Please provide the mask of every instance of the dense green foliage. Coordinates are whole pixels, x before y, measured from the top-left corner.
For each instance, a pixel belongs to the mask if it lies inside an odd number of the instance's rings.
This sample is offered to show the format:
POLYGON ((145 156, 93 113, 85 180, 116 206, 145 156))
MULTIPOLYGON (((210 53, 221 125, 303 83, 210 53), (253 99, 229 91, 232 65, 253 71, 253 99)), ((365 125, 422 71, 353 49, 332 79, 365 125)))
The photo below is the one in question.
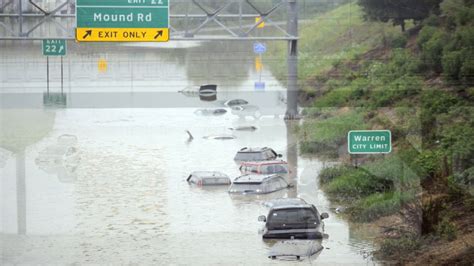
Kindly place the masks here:
MULTIPOLYGON (((361 10, 359 6, 351 2, 326 13, 320 15, 316 17, 308 23, 301 24, 299 46, 298 44, 299 54, 298 65, 299 71, 298 76, 302 90, 310 90, 316 80, 322 78, 326 78, 323 75, 335 65, 337 65, 346 60, 351 60, 356 58, 372 49, 375 45, 386 42, 391 43, 396 39, 400 39, 401 33, 393 27, 384 23, 369 23, 364 21, 361 16, 361 10)), ((287 51, 287 44, 283 42, 278 42, 270 45, 268 54, 264 55, 272 60, 270 67, 273 73, 281 80, 285 82, 287 67, 285 58, 287 51)))
POLYGON ((361 222, 365 222, 374 220, 380 217, 392 214, 397 212, 401 209, 402 205, 414 199, 414 194, 409 192, 398 192, 389 191, 391 192, 378 193, 374 193, 356 202, 351 209, 351 217, 355 220, 361 222))
POLYGON ((439 9, 439 4, 442 0, 400 0, 396 1, 384 0, 359 0, 358 2, 364 11, 364 17, 367 19, 385 22, 391 21, 395 25, 400 25, 403 32, 405 29, 405 20, 412 19, 416 21, 420 21, 430 15, 430 13, 435 12, 439 9))
POLYGON ((443 16, 438 17, 432 16, 429 20, 425 21, 425 25, 421 31, 417 43, 422 52, 422 59, 424 64, 428 69, 437 73, 442 73, 446 80, 459 82, 463 85, 472 85, 474 74, 474 51, 472 48, 474 44, 474 5, 472 1, 464 0, 446 0, 441 4, 441 8, 443 16))
MULTIPOLYGON (((409 12, 398 18, 396 13, 382 15, 384 19, 372 17, 380 21, 390 20, 398 24, 407 19, 424 20, 416 24, 406 33, 401 33, 389 24, 366 22, 361 18, 375 15, 365 7, 359 8, 349 4, 331 11, 303 29, 301 33, 300 68, 300 83, 306 97, 305 120, 298 130, 301 152, 322 155, 342 156, 347 163, 346 135, 349 130, 364 129, 391 129, 394 147, 393 155, 387 156, 363 156, 362 165, 357 168, 345 164, 324 169, 318 177, 324 190, 332 197, 345 201, 349 206, 349 214, 352 219, 365 222, 395 213, 408 204, 423 190, 461 195, 467 195, 473 190, 474 136, 473 89, 472 84, 474 73, 474 12, 473 1, 458 0, 408 1, 407 5, 426 5, 418 18, 409 12), (337 27, 323 19, 331 16, 341 18, 337 27)), ((455 234, 450 222, 439 220, 433 230, 449 239, 455 234)), ((386 249, 412 243, 411 239, 400 239, 399 243, 386 243, 386 249)), ((285 47, 273 47, 272 52, 285 55, 285 47)), ((284 67, 276 65, 272 69, 278 76, 284 67)))

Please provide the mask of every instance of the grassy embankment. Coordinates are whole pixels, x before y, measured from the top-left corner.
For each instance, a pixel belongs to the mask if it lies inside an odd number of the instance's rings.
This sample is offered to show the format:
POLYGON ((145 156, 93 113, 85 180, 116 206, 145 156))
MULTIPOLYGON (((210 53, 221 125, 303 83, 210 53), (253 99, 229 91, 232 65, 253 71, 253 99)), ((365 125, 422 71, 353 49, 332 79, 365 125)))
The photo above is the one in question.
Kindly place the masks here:
MULTIPOLYGON (((299 129, 301 152, 342 158, 342 165, 324 169, 318 178, 323 188, 334 199, 346 205, 348 218, 355 221, 376 223, 391 215, 402 223, 383 224, 385 231, 380 252, 385 258, 408 259, 427 259, 437 263, 468 262, 474 259, 472 254, 474 201, 472 196, 474 179, 474 115, 473 111, 474 89, 474 6, 459 0, 445 0, 441 6, 441 14, 429 16, 421 25, 409 25, 407 33, 402 33, 399 28, 386 24, 363 21, 361 11, 356 4, 345 5, 317 18, 301 30, 299 71, 300 99, 305 108, 305 121, 299 129), (388 129, 392 131, 394 149, 390 155, 357 156, 358 167, 353 166, 354 160, 346 152, 346 133, 355 129, 388 129), (450 253, 436 251, 436 247, 450 249, 450 253)), ((286 47, 283 45, 270 49, 274 57, 285 56, 286 47)), ((284 59, 281 64, 272 64, 272 70, 280 77, 284 77, 284 59)))

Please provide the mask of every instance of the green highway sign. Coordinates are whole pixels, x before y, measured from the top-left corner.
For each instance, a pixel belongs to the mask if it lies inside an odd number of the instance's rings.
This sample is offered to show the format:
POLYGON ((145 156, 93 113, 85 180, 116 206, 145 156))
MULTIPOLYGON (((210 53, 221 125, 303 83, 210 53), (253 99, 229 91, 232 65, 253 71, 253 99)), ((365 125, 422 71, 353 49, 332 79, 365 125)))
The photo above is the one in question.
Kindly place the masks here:
POLYGON ((82 7, 78 7, 77 20, 77 27, 80 28, 168 28, 168 9, 160 8, 129 8, 89 7, 86 8, 82 7))
POLYGON ((386 153, 390 153, 392 149, 391 136, 391 132, 388 130, 352 130, 354 131, 349 131, 347 136, 348 142, 348 152, 351 154, 371 154, 386 153))
POLYGON ((114 7, 168 7, 169 5, 169 1, 167 0, 76 0, 77 5, 84 6, 93 6, 114 7))
POLYGON ((64 56, 66 55, 67 45, 66 40, 52 39, 47 39, 42 41, 42 52, 44 56, 64 56))
POLYGON ((157 42, 169 40, 169 0, 76 0, 76 41, 83 41, 105 42, 115 41, 152 41, 157 42))

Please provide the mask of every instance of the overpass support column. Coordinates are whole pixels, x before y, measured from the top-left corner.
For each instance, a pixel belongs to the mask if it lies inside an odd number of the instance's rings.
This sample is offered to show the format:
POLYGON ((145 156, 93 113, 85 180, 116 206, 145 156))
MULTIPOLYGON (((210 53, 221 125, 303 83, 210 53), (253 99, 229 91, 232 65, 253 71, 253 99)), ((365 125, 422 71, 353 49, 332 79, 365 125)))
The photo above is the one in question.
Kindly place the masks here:
POLYGON ((288 41, 288 50, 287 63, 288 67, 287 86, 287 109, 285 117, 286 120, 291 120, 298 119, 299 115, 298 114, 298 62, 297 46, 298 42, 297 38, 298 36, 298 11, 297 0, 288 0, 288 15, 287 28, 288 34, 296 38, 288 41))

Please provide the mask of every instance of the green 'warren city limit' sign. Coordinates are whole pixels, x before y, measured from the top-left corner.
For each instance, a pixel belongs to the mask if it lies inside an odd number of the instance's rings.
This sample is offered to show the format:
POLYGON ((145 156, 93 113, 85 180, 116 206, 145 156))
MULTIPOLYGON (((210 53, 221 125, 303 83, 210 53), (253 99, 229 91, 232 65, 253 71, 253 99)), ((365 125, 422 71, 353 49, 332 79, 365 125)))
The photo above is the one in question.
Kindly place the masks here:
POLYGON ((391 138, 391 132, 388 130, 354 130, 349 132, 347 137, 348 139, 348 152, 351 154, 371 154, 386 153, 390 153, 392 149, 391 138))
POLYGON ((43 40, 42 47, 42 51, 44 56, 65 56, 67 47, 66 40, 52 39, 45 39, 47 40, 43 40))

